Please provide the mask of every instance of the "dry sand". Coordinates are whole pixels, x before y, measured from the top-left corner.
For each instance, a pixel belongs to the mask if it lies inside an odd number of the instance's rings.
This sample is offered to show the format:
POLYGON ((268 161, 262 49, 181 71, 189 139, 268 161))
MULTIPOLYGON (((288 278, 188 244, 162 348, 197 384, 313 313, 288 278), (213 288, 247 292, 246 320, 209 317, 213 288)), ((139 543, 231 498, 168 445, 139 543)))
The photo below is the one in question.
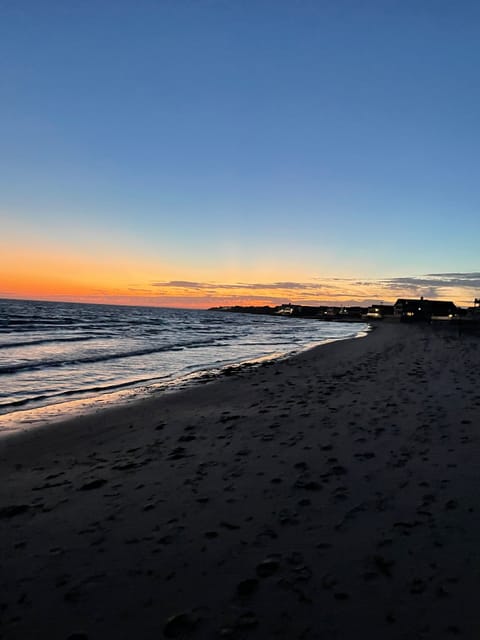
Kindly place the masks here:
POLYGON ((432 330, 428 327, 384 324, 367 337, 319 347, 289 360, 243 370, 196 388, 3 439, 0 443, 1 638, 93 640, 111 638, 355 639, 480 638, 480 339, 432 330))

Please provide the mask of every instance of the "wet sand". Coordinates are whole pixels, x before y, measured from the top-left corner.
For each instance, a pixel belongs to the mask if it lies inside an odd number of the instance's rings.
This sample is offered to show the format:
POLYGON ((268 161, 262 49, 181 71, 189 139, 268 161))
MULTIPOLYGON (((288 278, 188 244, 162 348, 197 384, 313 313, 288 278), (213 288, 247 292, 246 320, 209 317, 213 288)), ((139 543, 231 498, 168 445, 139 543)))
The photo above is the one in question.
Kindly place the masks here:
POLYGON ((0 638, 92 640, 110 638, 359 639, 480 638, 480 432, 480 339, 421 326, 383 324, 367 337, 322 346, 285 361, 239 370, 213 383, 125 407, 115 408, 0 440, 0 638))

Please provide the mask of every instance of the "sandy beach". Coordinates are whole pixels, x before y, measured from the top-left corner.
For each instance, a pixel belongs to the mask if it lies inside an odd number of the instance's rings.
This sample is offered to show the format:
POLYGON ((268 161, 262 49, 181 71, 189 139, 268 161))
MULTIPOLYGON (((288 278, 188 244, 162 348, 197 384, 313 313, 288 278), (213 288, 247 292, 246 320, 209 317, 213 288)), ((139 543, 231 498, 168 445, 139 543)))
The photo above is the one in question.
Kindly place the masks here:
POLYGON ((1 639, 95 640, 109 638, 359 639, 480 638, 478 596, 480 585, 480 339, 426 326, 383 323, 366 337, 324 345, 284 361, 240 369, 216 381, 126 407, 117 407, 0 440, 0 616, 1 639))

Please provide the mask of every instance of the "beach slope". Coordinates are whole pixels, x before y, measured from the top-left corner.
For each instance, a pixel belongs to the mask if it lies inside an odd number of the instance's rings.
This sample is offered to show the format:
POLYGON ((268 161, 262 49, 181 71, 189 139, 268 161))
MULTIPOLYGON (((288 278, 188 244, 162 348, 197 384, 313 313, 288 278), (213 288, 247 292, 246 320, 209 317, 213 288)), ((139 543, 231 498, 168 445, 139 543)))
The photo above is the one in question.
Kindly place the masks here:
POLYGON ((480 340, 418 325, 383 324, 366 337, 328 344, 283 361, 233 371, 216 382, 4 438, 0 442, 0 622, 1 639, 199 638, 374 639, 479 637, 480 537, 480 340))

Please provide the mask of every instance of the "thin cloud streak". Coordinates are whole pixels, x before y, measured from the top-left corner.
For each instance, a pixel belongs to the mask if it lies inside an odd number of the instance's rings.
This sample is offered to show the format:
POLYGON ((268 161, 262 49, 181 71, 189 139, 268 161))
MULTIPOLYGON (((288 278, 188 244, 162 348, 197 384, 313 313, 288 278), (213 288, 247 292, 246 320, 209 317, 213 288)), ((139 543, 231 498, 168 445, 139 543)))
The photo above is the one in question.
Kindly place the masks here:
POLYGON ((320 284, 304 282, 284 282, 262 283, 228 283, 206 282, 178 281, 169 281, 165 282, 160 281, 156 282, 152 282, 150 286, 162 288, 180 288, 200 290, 213 288, 225 290, 246 290, 244 289, 253 290, 314 290, 316 291, 334 287, 325 283, 320 284))

